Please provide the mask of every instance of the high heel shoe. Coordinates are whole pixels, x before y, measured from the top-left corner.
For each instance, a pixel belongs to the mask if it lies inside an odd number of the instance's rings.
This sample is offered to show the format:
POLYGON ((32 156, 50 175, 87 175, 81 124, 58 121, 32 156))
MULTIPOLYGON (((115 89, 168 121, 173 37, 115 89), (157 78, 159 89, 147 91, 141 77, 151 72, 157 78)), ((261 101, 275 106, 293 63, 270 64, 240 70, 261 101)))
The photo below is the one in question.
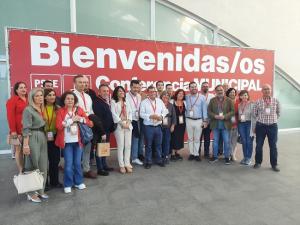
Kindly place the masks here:
POLYGON ((132 173, 133 172, 132 167, 131 169, 128 165, 127 167, 125 167, 127 172, 130 173, 132 173))
POLYGON ((42 201, 41 200, 36 194, 31 196, 28 194, 27 196, 27 200, 30 201, 34 202, 35 203, 41 203, 42 201))
POLYGON ((120 172, 121 174, 125 174, 126 173, 126 169, 124 167, 120 167, 120 172))

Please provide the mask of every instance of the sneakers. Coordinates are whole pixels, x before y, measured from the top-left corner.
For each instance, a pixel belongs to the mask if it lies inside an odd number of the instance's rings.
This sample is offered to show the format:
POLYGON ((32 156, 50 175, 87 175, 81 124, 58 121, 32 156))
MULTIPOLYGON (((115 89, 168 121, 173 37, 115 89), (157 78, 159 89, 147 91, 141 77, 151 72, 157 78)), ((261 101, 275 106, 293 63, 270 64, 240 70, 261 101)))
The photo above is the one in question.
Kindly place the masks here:
POLYGON ((216 157, 212 157, 209 161, 209 163, 214 164, 212 163, 218 162, 218 158, 216 157))
POLYGON ((190 154, 188 160, 190 161, 194 160, 195 156, 190 154))
POLYGON ((225 165, 230 165, 231 163, 230 164, 230 159, 229 158, 225 158, 225 165))
POLYGON ((246 159, 244 163, 244 165, 250 166, 251 164, 251 159, 246 159))
POLYGON ((131 163, 142 166, 143 164, 143 163, 139 158, 137 158, 131 161, 133 162, 131 163))
POLYGON ((71 193, 72 189, 71 191, 71 187, 65 187, 64 189, 64 193, 67 193, 65 194, 71 193))
POLYGON ((75 185, 75 189, 76 188, 80 190, 86 189, 86 185, 83 183, 79 185, 75 185))
POLYGON ((27 200, 30 201, 34 202, 35 203, 41 203, 42 202, 40 198, 39 198, 37 194, 33 194, 35 195, 30 196, 32 195, 27 195, 27 200))
POLYGON ((253 167, 255 169, 259 169, 261 166, 261 164, 257 163, 255 163, 253 167))

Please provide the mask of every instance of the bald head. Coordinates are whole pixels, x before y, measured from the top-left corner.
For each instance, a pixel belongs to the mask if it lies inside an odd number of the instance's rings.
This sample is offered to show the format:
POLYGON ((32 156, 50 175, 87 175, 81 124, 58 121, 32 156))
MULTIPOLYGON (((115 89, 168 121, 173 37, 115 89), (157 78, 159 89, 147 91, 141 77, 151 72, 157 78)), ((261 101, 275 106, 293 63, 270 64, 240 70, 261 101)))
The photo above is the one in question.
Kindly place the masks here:
POLYGON ((272 88, 270 84, 264 84, 263 83, 262 88, 263 97, 270 97, 271 96, 272 88))

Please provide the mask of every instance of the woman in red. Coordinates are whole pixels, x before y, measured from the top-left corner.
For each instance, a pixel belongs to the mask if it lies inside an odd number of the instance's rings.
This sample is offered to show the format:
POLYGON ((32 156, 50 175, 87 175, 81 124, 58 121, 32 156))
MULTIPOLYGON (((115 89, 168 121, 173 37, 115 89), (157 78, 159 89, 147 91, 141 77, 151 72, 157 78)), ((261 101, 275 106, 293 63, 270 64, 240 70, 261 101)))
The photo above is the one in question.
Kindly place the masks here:
MULTIPOLYGON (((27 97, 27 88, 25 83, 23 82, 17 82, 14 86, 13 91, 14 89, 14 96, 13 96, 8 100, 6 104, 7 114, 7 118, 10 132, 9 133, 10 137, 8 138, 12 139, 16 139, 20 140, 17 142, 21 143, 22 133, 22 115, 25 108, 28 104, 27 97)), ((19 172, 21 173, 23 169, 23 154, 19 143, 18 145, 13 145, 13 149, 14 147, 16 161, 19 172)))

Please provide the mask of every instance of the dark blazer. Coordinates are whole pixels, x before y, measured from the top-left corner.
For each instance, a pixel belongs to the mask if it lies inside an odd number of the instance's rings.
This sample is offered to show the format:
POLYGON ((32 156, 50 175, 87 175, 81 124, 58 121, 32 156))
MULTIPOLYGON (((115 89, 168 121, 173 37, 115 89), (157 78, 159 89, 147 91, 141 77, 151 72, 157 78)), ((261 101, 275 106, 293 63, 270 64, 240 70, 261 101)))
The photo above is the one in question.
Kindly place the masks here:
POLYGON ((93 122, 94 126, 92 127, 93 135, 93 143, 100 143, 102 139, 102 135, 106 134, 104 130, 102 122, 100 118, 94 114, 92 114, 87 117, 93 122))
POLYGON ((92 107, 95 115, 101 120, 105 133, 108 134, 114 131, 114 124, 110 107, 104 100, 99 97, 96 97, 93 101, 93 105, 92 107))
MULTIPOLYGON (((232 125, 231 119, 234 115, 234 105, 232 100, 225 96, 223 109, 224 121, 224 125, 226 129, 231 129, 232 125)), ((210 128, 213 129, 217 128, 217 124, 218 120, 216 118, 215 120, 215 115, 218 115, 218 102, 217 97, 213 97, 215 98, 212 98, 208 106, 208 115, 210 119, 210 128)))

